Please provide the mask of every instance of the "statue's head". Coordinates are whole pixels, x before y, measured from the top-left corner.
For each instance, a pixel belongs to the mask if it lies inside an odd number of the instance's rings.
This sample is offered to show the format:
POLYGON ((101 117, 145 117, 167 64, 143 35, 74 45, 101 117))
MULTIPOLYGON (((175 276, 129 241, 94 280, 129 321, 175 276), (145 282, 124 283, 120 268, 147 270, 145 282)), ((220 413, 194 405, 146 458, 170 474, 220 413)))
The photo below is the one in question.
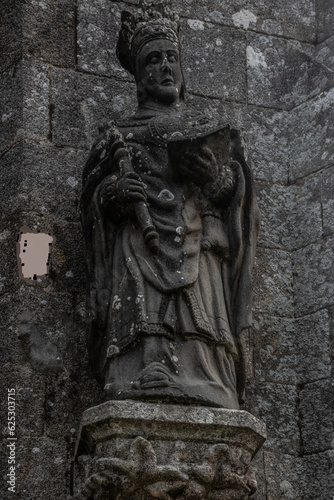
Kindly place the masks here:
POLYGON ((179 18, 167 7, 168 2, 155 0, 153 8, 151 0, 143 0, 141 4, 142 12, 136 16, 124 11, 122 15, 122 23, 117 48, 117 54, 122 66, 135 76, 139 103, 145 102, 147 98, 167 104, 172 104, 184 98, 184 83, 180 60, 179 23, 179 18))

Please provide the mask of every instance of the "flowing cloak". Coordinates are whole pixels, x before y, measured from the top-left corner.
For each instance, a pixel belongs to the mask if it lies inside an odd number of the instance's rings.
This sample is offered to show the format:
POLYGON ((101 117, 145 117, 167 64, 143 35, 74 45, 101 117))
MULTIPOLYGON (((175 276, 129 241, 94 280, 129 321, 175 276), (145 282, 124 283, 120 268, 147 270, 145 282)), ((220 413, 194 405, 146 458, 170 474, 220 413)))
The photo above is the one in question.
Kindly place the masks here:
MULTIPOLYGON (((228 128, 230 160, 235 163, 236 188, 227 206, 220 206, 207 200, 199 187, 189 182, 176 182, 168 164, 166 144, 179 125, 168 119, 166 133, 155 126, 154 118, 143 120, 130 119, 117 125, 131 151, 133 167, 146 186, 150 213, 160 237, 161 250, 158 257, 153 257, 145 246, 135 214, 117 214, 110 220, 102 209, 100 201, 100 185, 107 176, 120 177, 118 166, 112 164, 111 155, 113 123, 104 129, 94 145, 83 173, 83 189, 81 203, 81 214, 84 233, 87 274, 87 325, 88 349, 92 368, 97 379, 103 387, 108 363, 134 347, 143 335, 173 338, 176 328, 180 329, 184 339, 197 338, 210 346, 223 345, 232 356, 236 367, 237 391, 240 401, 244 390, 245 375, 243 353, 240 337, 241 332, 252 326, 251 274, 259 225, 259 215, 254 192, 251 172, 246 162, 239 131, 228 128), (211 249, 203 253, 202 242, 205 238, 211 245, 211 249)), ((188 113, 180 119, 183 134, 193 130, 203 135, 218 126, 205 116, 188 113)))

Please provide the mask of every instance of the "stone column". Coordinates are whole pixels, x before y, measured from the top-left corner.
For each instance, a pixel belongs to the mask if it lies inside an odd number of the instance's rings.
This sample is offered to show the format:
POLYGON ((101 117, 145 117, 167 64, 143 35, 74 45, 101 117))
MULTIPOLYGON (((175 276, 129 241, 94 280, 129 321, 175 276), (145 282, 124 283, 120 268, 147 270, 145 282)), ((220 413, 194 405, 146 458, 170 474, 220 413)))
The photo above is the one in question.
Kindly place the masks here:
POLYGON ((264 442, 266 433, 264 424, 249 413, 243 411, 194 406, 169 405, 129 401, 110 401, 84 411, 77 444, 74 468, 74 498, 79 500, 147 500, 154 499, 169 500, 173 499, 186 500, 246 500, 255 492, 257 487, 254 471, 250 464, 253 458, 264 442))

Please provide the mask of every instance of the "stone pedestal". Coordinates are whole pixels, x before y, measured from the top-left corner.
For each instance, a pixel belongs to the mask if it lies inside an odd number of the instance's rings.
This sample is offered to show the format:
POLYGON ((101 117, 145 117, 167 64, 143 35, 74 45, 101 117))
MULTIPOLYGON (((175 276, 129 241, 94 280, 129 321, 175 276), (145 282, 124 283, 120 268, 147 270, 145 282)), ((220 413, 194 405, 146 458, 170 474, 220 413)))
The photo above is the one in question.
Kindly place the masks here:
POLYGON ((74 498, 82 500, 149 500, 153 499, 170 500, 174 499, 183 500, 242 500, 248 499, 256 490, 256 480, 250 462, 265 441, 265 425, 247 412, 205 407, 158 404, 129 401, 109 401, 84 412, 76 449, 74 473, 74 498))

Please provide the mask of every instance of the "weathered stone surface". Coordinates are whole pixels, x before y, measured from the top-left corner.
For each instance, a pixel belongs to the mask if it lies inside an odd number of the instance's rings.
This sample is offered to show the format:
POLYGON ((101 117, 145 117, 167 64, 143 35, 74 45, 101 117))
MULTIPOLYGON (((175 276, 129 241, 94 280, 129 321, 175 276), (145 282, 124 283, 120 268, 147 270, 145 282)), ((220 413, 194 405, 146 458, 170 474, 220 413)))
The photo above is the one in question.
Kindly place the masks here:
POLYGON ((333 163, 334 157, 334 145, 332 140, 334 133, 333 105, 334 101, 334 88, 329 91, 321 94, 317 97, 299 106, 291 112, 287 125, 289 130, 291 159, 290 164, 290 180, 293 181, 297 179, 319 170, 333 163))
POLYGON ((68 455, 68 447, 65 440, 53 440, 46 438, 34 439, 21 437, 16 449, 17 459, 17 492, 14 496, 19 500, 25 500, 29 498, 36 500, 45 500, 46 494, 48 499, 53 500, 65 499, 69 493, 69 483, 68 470, 70 463, 68 455))
POLYGON ((247 1, 241 0, 222 2, 218 0, 211 0, 207 2, 203 0, 185 0, 182 4, 181 13, 185 16, 216 23, 229 25, 238 28, 257 31, 276 35, 280 35, 307 41, 313 41, 315 37, 316 24, 316 5, 314 0, 303 0, 302 2, 294 0, 288 4, 280 0, 275 0, 274 4, 266 2, 265 0, 251 0, 247 1))
POLYGON ((2 72, 20 61, 22 54, 22 2, 19 0, 13 0, 10 2, 2 2, 0 29, 0 51, 1 55, 0 66, 0 71, 2 72))
POLYGON ((22 105, 23 110, 24 137, 32 139, 46 140, 49 133, 49 82, 48 67, 44 64, 22 61, 21 65, 22 67, 23 99, 22 105))
POLYGON ((39 373, 34 372, 32 369, 26 366, 22 369, 23 380, 17 380, 16 397, 17 428, 20 435, 25 437, 36 438, 43 436, 45 425, 45 377, 39 373))
POLYGON ((307 385, 301 390, 300 395, 301 431, 302 437, 303 449, 306 454, 317 453, 334 448, 334 431, 333 427, 334 413, 334 384, 330 377, 307 385))
POLYGON ((295 324, 292 318, 287 319, 271 317, 260 315, 259 320, 254 319, 254 334, 256 339, 254 351, 255 363, 255 377, 258 383, 265 382, 292 384, 297 382, 297 371, 299 359, 296 347, 295 324))
MULTIPOLYGON (((42 224, 43 219, 48 219, 51 212, 54 217, 62 217, 66 219, 77 218, 78 201, 80 185, 80 171, 87 154, 77 153, 71 150, 61 149, 56 150, 49 146, 41 146, 33 144, 26 144, 21 147, 21 161, 19 161, 15 153, 11 152, 5 156, 6 161, 0 174, 7 189, 13 198, 12 204, 8 205, 7 201, 3 199, 3 213, 10 214, 17 212, 26 212, 28 216, 20 218, 20 224, 30 226, 31 222, 42 224)), ((43 229, 40 225, 38 229, 43 229)))
POLYGON ((128 8, 128 6, 108 0, 79 0, 78 5, 78 23, 77 27, 78 41, 78 66, 83 70, 102 75, 115 76, 119 78, 132 79, 131 75, 122 68, 116 56, 116 44, 121 23, 120 20, 122 10, 128 8))
POLYGON ((301 482, 304 472, 304 465, 302 459, 288 455, 265 452, 264 455, 267 486, 267 493, 266 500, 305 500, 301 490, 301 482))
POLYGON ((21 66, 10 67, 11 68, 1 75, 0 84, 0 99, 1 119, 2 125, 0 129, 0 151, 3 151, 10 147, 15 141, 18 141, 22 134, 22 89, 21 66))
MULTIPOLYGON (((0 220, 1 229, 0 236, 0 254, 6 256, 6 258, 0 260, 0 297, 4 297, 4 308, 9 307, 8 312, 10 318, 12 313, 10 310, 10 302, 7 304, 6 294, 11 301, 11 294, 15 294, 16 289, 19 285, 17 266, 16 243, 18 235, 18 229, 15 222, 15 218, 5 221, 3 216, 0 220)), ((6 330, 6 322, 4 321, 2 325, 5 337, 7 337, 6 330)))
POLYGON ((320 311, 312 315, 299 319, 288 319, 260 316, 259 320, 254 320, 254 326, 256 342, 254 352, 256 369, 255 374, 256 380, 276 383, 295 384, 304 384, 330 376, 331 370, 330 350, 331 352, 330 340, 329 319, 327 311, 320 311))
POLYGON ((249 103, 282 109, 289 109, 309 99, 329 87, 333 80, 332 72, 314 59, 313 48, 280 38, 269 37, 261 35, 248 35, 247 56, 248 94, 249 103), (296 68, 301 69, 296 72, 296 68))
POLYGON ((187 91, 213 97, 222 97, 242 102, 246 101, 245 52, 245 35, 236 30, 230 30, 213 24, 191 19, 183 22, 182 33, 187 42, 183 45, 182 56, 183 70, 187 91))
POLYGON ((265 452, 265 462, 267 482, 267 500, 315 500, 328 500, 333 496, 334 490, 333 476, 334 468, 334 457, 333 452, 322 453, 301 458, 293 457, 288 455, 276 454, 265 452))
POLYGON ((108 498, 108 487, 121 499, 134 500, 163 497, 163 493, 182 500, 218 498, 223 494, 226 499, 248 498, 250 494, 256 490, 256 483, 253 471, 248 468, 250 461, 263 443, 265 428, 263 424, 247 412, 191 406, 168 405, 168 413, 164 404, 110 401, 84 412, 76 452, 76 459, 84 470, 85 474, 75 475, 76 490, 81 492, 74 498, 108 498), (218 474, 221 469, 224 473, 218 474))
POLYGON ((314 176, 296 184, 291 186, 286 186, 277 184, 269 185, 258 184, 257 190, 260 209, 262 217, 261 220, 261 231, 259 241, 263 246, 291 250, 299 248, 317 240, 322 234, 321 186, 321 180, 320 176, 314 176))
POLYGON ((329 316, 327 310, 322 310, 306 317, 295 320, 295 341, 297 356, 297 363, 296 370, 298 383, 302 384, 307 383, 327 377, 331 376, 331 358, 330 331, 329 316))
POLYGON ((334 306, 331 306, 329 309, 330 321, 330 352, 332 368, 334 365, 334 306))
POLYGON ((316 311, 317 309, 325 307, 333 303, 334 297, 334 271, 333 254, 334 242, 333 237, 329 236, 320 243, 312 244, 294 252, 294 267, 295 283, 294 281, 295 307, 296 315, 301 316, 316 311))
POLYGON ((322 203, 323 225, 323 230, 325 235, 333 233, 334 229, 334 220, 333 216, 334 210, 334 167, 330 167, 330 168, 324 171, 322 175, 322 203))
MULTIPOLYGON (((57 220, 54 224, 52 233, 56 238, 57 243, 54 247, 53 252, 53 263, 51 273, 53 279, 62 283, 62 289, 72 293, 79 293, 78 301, 84 300, 81 296, 85 286, 84 271, 83 239, 81 227, 79 222, 68 224, 57 220)), ((77 307, 83 321, 84 317, 81 308, 84 306, 78 302, 77 307)))
POLYGON ((22 28, 23 36, 23 54, 25 58, 30 59, 40 60, 54 65, 68 67, 74 67, 75 63, 75 3, 71 0, 59 0, 55 2, 52 0, 44 0, 43 2, 31 1, 23 3, 23 24, 22 28))
POLYGON ((334 70, 334 36, 332 36, 326 40, 318 45, 317 44, 316 51, 316 59, 322 64, 328 68, 332 70, 334 70))
POLYGON ((289 161, 288 140, 287 136, 283 133, 283 129, 286 116, 285 112, 277 112, 273 110, 257 108, 250 105, 248 108, 240 108, 240 112, 242 124, 241 128, 250 154, 251 164, 255 179, 272 183, 285 184, 288 182, 288 167, 289 161))
POLYGON ((259 247, 257 250, 257 255, 255 262, 253 285, 254 308, 258 313, 276 316, 289 317, 293 315, 292 278, 292 263, 290 254, 284 251, 272 249, 267 249, 259 247))
MULTIPOLYGON (((12 367, 15 360, 17 351, 18 343, 17 335, 13 327, 14 326, 8 327, 10 322, 13 315, 12 300, 12 296, 7 293, 0 297, 0 305, 2 320, 0 327, 0 333, 2 345, 2 348, 0 352, 0 360, 1 366, 7 365, 8 367, 12 367)), ((7 274, 1 274, 0 281, 2 288, 1 292, 5 286, 5 283, 8 278, 7 274)), ((5 381, 2 379, 3 387, 5 387, 5 381)))
POLYGON ((91 147, 93 140, 98 136, 98 126, 128 113, 135 108, 136 94, 133 84, 95 77, 54 68, 52 75, 52 105, 54 110, 52 116, 52 139, 57 144, 87 149, 91 147))
POLYGON ((267 383, 257 387, 255 397, 255 405, 252 411, 256 417, 265 422, 267 427, 267 440, 263 447, 267 450, 276 451, 293 454, 299 452, 300 448, 300 442, 298 422, 298 412, 296 407, 297 397, 297 391, 295 386, 279 384, 271 384, 267 383))
POLYGON ((318 174, 314 176, 306 179, 302 182, 297 183, 292 187, 291 191, 293 202, 293 206, 286 207, 288 234, 284 240, 288 249, 295 249, 306 245, 317 240, 322 236, 321 203, 321 178, 318 174))
POLYGON ((318 16, 317 31, 318 40, 323 40, 333 35, 334 29, 334 6, 332 0, 322 0, 318 5, 317 11, 318 16))
POLYGON ((334 495, 334 451, 326 451, 328 452, 307 456, 305 456, 304 461, 305 465, 304 474, 300 477, 302 494, 301 497, 302 500, 314 500, 316 494, 317 500, 326 500, 331 499, 334 495))
POLYGON ((264 457, 264 453, 261 449, 254 458, 252 462, 252 467, 254 470, 257 482, 257 491, 252 498, 254 500, 261 500, 266 498, 266 483, 265 470, 264 457))
POLYGON ((2 125, 0 135, 0 151, 5 149, 23 138, 42 139, 46 140, 49 132, 48 100, 49 84, 47 72, 47 66, 42 64, 32 64, 26 61, 22 61, 16 66, 9 69, 2 77, 0 85, 0 95, 1 117, 2 125))

